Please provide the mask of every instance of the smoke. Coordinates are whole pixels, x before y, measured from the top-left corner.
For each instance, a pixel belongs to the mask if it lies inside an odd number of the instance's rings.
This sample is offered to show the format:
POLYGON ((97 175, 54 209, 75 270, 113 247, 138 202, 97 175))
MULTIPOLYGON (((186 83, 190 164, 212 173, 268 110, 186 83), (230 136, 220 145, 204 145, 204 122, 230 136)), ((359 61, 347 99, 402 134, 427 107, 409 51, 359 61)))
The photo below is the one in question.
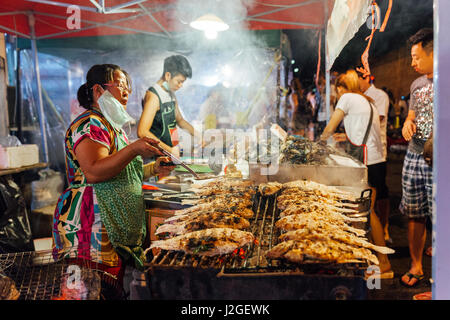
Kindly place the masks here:
MULTIPOLYGON (((236 117, 247 116, 258 108, 268 108, 263 104, 272 103, 267 99, 258 99, 258 93, 262 87, 269 91, 276 91, 276 73, 275 50, 267 48, 267 43, 255 32, 249 29, 248 13, 256 3, 252 0, 194 0, 190 1, 180 0, 175 5, 174 15, 169 18, 174 28, 181 23, 185 26, 184 30, 173 36, 177 46, 174 50, 187 56, 193 68, 193 77, 177 95, 182 103, 186 92, 196 86, 211 87, 222 86, 223 108, 228 115, 232 127, 236 126, 236 117), (206 14, 214 14, 229 25, 229 29, 218 34, 216 39, 208 39, 202 31, 192 29, 188 26, 190 22, 206 14)), ((209 94, 209 90, 204 95, 205 100, 209 94)), ((244 127, 252 124, 243 123, 244 127)), ((196 112, 195 116, 203 117, 196 112)))

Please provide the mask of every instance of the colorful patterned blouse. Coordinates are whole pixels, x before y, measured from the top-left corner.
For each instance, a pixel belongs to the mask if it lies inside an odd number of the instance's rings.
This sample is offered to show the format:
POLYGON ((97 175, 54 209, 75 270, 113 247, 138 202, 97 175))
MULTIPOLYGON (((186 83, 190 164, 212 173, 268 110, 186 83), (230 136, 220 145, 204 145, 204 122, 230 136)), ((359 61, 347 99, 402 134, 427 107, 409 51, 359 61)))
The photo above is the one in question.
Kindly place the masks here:
POLYGON ((76 257, 87 259, 110 266, 118 266, 119 258, 109 239, 104 225, 101 220, 97 198, 93 187, 87 183, 84 175, 81 170, 74 151, 76 147, 84 138, 88 138, 103 145, 109 149, 110 154, 117 150, 117 138, 122 138, 128 143, 126 135, 122 129, 120 133, 115 132, 103 116, 95 110, 88 110, 77 117, 70 125, 65 137, 66 170, 69 186, 62 194, 59 199, 55 210, 53 222, 53 254, 60 254, 76 247, 76 257))

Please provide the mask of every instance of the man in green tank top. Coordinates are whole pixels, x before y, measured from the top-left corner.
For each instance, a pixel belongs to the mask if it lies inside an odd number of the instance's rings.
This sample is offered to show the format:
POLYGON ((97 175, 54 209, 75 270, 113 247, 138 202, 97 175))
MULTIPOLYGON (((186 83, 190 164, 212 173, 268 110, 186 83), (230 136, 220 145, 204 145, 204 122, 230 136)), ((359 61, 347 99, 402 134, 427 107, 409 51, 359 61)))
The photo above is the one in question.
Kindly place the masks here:
POLYGON ((174 55, 164 59, 164 67, 162 76, 153 86, 148 89, 142 102, 143 106, 143 111, 138 126, 137 133, 139 137, 149 137, 161 141, 159 145, 166 150, 177 156, 180 155, 178 135, 177 132, 177 126, 189 132, 193 136, 201 136, 194 130, 193 126, 184 119, 180 111, 174 92, 180 89, 187 78, 192 78, 192 70, 188 61, 184 56, 178 55, 174 55))

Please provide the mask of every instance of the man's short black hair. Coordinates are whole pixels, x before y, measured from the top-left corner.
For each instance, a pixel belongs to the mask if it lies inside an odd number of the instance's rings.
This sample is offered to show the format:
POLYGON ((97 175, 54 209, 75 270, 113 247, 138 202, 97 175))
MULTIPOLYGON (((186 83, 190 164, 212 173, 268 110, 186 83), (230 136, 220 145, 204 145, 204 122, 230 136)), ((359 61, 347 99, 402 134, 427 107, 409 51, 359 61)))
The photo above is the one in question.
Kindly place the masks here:
POLYGON ((424 50, 428 53, 429 53, 434 50, 433 49, 433 37, 434 33, 432 28, 422 28, 424 29, 420 29, 417 33, 410 37, 408 41, 411 46, 421 43, 424 50))
POLYGON ((168 57, 164 60, 164 62, 163 77, 166 72, 169 72, 171 75, 173 77, 179 74, 180 74, 187 78, 191 78, 192 76, 192 69, 189 62, 184 56, 180 55, 175 55, 168 57))

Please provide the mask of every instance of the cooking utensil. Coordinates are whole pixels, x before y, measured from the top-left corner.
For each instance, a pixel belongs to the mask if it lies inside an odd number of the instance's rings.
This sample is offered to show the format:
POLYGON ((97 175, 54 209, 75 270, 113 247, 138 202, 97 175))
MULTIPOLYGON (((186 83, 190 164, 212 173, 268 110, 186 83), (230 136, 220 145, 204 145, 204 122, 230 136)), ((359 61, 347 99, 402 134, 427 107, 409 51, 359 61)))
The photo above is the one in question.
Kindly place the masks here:
POLYGON ((194 176, 195 180, 205 180, 210 179, 212 178, 207 176, 205 177, 201 177, 184 162, 171 153, 161 148, 159 148, 162 153, 167 156, 170 157, 175 164, 180 165, 184 168, 190 173, 194 176))
POLYGON ((158 147, 161 152, 165 155, 171 158, 174 163, 178 165, 180 165, 187 170, 192 174, 193 174, 196 179, 200 179, 200 178, 188 165, 171 153, 160 147, 158 147))

